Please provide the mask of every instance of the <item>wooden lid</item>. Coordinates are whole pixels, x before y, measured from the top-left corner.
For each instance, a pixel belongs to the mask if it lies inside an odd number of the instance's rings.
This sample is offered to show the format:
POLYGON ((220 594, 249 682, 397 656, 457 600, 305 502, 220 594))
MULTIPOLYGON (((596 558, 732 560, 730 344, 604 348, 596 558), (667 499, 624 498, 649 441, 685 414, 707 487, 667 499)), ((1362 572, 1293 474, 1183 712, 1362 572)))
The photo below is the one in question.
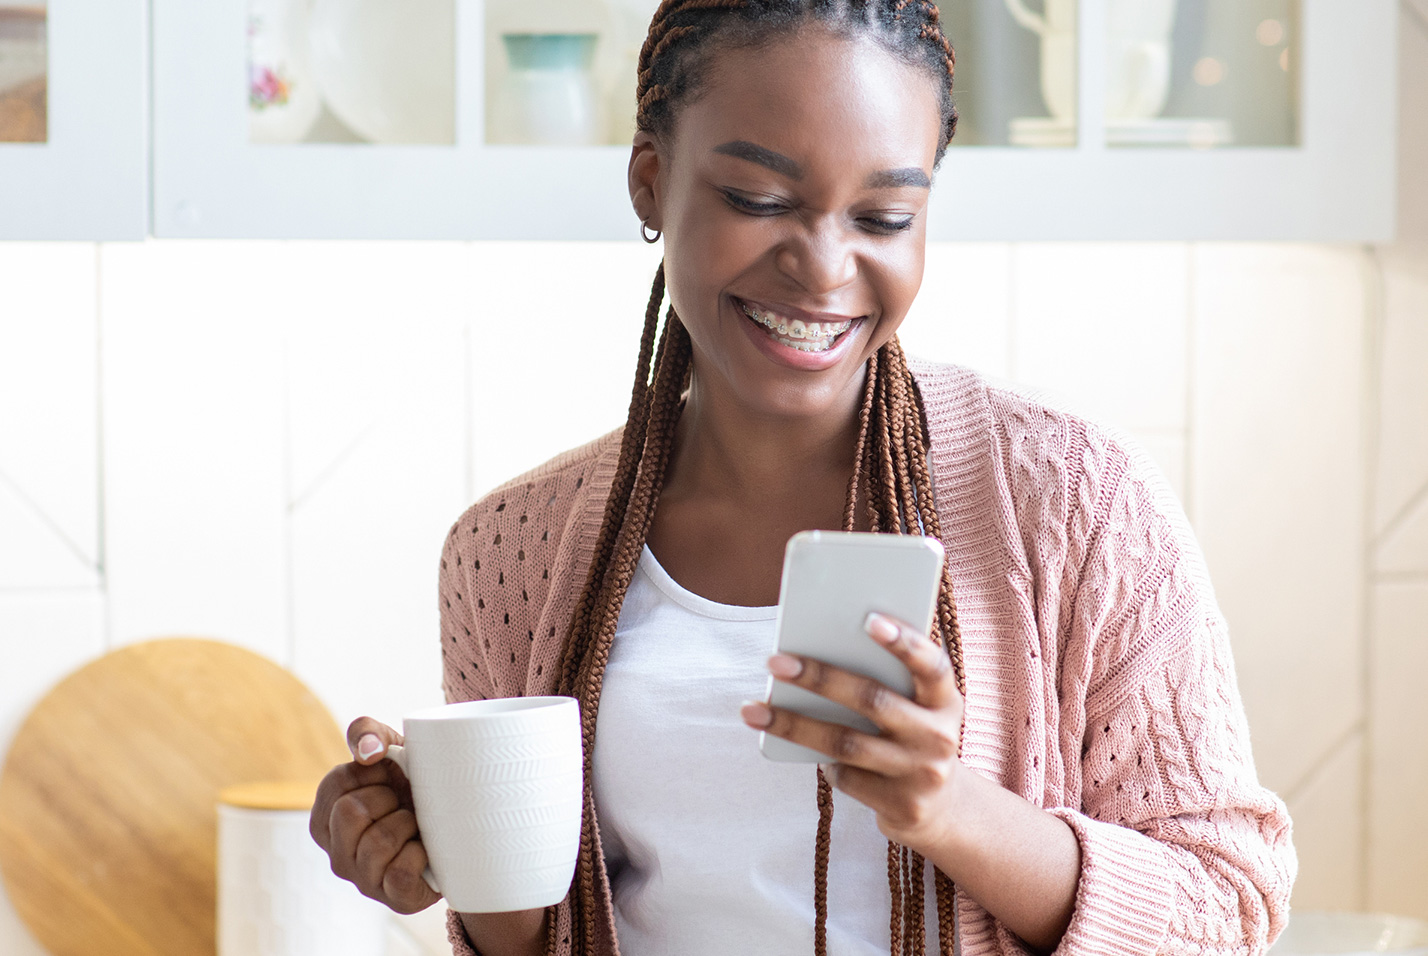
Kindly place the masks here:
POLYGON ((350 758, 342 732, 324 706, 289 670, 240 647, 201 639, 169 639, 130 645, 93 661, 61 682, 33 710, 17 732, 0 774, 0 871, 12 905, 46 951, 57 956, 213 956, 216 951, 217 795, 228 787, 252 781, 312 781, 350 758))
POLYGON ((282 811, 311 810, 319 780, 303 781, 266 781, 235 785, 222 789, 218 795, 218 804, 245 809, 282 811))

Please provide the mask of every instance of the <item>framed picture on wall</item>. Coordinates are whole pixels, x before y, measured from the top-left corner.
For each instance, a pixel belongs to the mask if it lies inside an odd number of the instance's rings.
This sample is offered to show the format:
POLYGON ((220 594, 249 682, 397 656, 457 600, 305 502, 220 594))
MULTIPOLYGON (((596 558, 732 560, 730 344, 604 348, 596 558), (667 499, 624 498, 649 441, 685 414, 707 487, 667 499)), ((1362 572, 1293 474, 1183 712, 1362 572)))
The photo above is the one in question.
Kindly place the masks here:
POLYGON ((0 0, 0 239, 122 240, 143 238, 148 232, 147 61, 147 2, 141 0, 0 0))

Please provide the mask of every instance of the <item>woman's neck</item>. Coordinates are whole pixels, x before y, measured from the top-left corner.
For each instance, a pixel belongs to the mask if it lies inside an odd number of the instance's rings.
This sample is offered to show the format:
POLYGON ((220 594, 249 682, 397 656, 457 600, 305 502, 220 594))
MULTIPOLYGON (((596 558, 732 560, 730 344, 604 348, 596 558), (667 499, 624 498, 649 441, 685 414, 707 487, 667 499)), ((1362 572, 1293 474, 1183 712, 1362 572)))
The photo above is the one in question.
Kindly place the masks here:
POLYGON ((765 506, 785 499, 807 503, 809 494, 832 494, 834 503, 842 503, 852 469, 858 431, 858 412, 862 386, 837 399, 836 407, 796 418, 761 413, 714 388, 703 388, 696 369, 684 412, 677 427, 665 489, 666 493, 708 495, 728 501, 749 500, 765 506))
POLYGON ((647 542, 666 571, 686 589, 719 603, 765 607, 777 603, 784 548, 789 536, 804 529, 841 529, 857 439, 859 386, 849 400, 813 416, 793 418, 759 414, 726 396, 701 388, 697 372, 676 432, 671 458, 647 542))

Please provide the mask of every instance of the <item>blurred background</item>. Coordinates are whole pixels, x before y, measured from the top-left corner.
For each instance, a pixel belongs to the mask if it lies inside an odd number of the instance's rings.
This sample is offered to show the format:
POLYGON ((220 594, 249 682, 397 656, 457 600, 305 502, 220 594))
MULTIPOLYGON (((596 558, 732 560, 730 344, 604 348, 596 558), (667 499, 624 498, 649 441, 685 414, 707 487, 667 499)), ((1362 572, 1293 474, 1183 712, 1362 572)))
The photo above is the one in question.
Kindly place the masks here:
MULTIPOLYGON (((501 481, 623 422, 645 300, 660 253, 620 219, 618 241, 312 237, 250 223, 226 238, 77 239, 41 242, 52 222, 7 227, 1 211, 0 312, 0 755, 36 703, 66 674, 135 641, 174 635, 211 637, 254 651, 298 676, 342 724, 364 713, 397 725, 404 712, 441 701, 435 582, 441 539, 465 506, 501 481)), ((1290 804, 1300 862, 1295 909, 1385 912, 1428 919, 1428 697, 1420 688, 1428 668, 1428 2, 1399 0, 1392 65, 1396 138, 1335 149, 1380 151, 1393 227, 1371 238, 1231 236, 1048 242, 1042 234, 932 243, 923 290, 901 336, 908 350, 1039 391, 1136 437, 1166 472, 1198 533, 1231 631, 1261 779, 1290 804)), ((402 27, 359 16, 362 1, 249 0, 227 19, 249 67, 229 117, 247 116, 225 149, 281 150, 341 170, 338 150, 458 149, 474 127, 483 143, 585 149, 629 142, 632 64, 653 3, 486 4, 482 21, 461 20, 451 0, 415 0, 402 27), (481 103, 460 95, 460 76, 481 77, 481 103)), ((1301 74, 1300 43, 1312 42, 1311 0, 1141 2, 1146 21, 1118 27, 1110 0, 1104 52, 1103 157, 1165 151, 1229 159, 1215 175, 1233 176, 1259 155, 1302 148, 1314 81, 1301 74)), ((1076 153, 1080 136, 1074 5, 990 0, 942 5, 958 58, 963 125, 936 191, 976 193, 957 152, 1076 153)), ((6 170, 62 136, 59 10, 0 1, 0 204, 28 189, 6 170)), ((405 921, 392 951, 441 952, 441 908, 405 921)), ((37 956, 48 951, 0 894, 0 953, 37 956)), ((1298 205, 1345 203, 1344 195, 1291 196, 1298 205)))

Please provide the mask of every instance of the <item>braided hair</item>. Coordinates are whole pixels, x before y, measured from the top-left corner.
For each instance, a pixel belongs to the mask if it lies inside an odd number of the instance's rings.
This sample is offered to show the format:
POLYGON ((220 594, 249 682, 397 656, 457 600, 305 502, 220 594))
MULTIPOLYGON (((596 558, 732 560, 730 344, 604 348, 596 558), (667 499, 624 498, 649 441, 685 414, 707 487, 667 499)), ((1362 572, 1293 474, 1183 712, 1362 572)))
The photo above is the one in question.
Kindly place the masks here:
MULTIPOLYGON (((620 612, 654 516, 691 373, 692 341, 671 305, 659 331, 666 277, 662 263, 654 278, 618 462, 588 574, 563 651, 558 690, 581 701, 586 803, 572 899, 574 953, 593 953, 600 914, 596 911, 592 759, 600 692, 620 612)), ((951 94, 955 59, 933 2, 919 0, 665 0, 655 14, 640 55, 637 92, 637 126, 644 131, 669 136, 679 104, 698 87, 714 50, 768 43, 811 20, 846 35, 868 35, 902 61, 924 68, 940 85, 941 134, 935 159, 939 164, 958 121, 951 94)), ((942 535, 927 464, 927 427, 922 400, 898 341, 893 337, 868 363, 843 523, 851 531, 861 512, 873 532, 942 535), (868 489, 867 500, 859 502, 860 489, 868 489)), ((889 841, 886 865, 891 893, 890 952, 894 956, 925 955, 924 862, 919 854, 889 841)), ((826 955, 827 875, 833 806, 832 789, 820 768, 817 775, 818 824, 814 858, 815 954, 826 955)), ((944 563, 932 635, 950 655, 959 690, 965 689, 961 644, 950 574, 944 563)), ((934 871, 940 952, 953 953, 953 885, 943 873, 934 871)))

